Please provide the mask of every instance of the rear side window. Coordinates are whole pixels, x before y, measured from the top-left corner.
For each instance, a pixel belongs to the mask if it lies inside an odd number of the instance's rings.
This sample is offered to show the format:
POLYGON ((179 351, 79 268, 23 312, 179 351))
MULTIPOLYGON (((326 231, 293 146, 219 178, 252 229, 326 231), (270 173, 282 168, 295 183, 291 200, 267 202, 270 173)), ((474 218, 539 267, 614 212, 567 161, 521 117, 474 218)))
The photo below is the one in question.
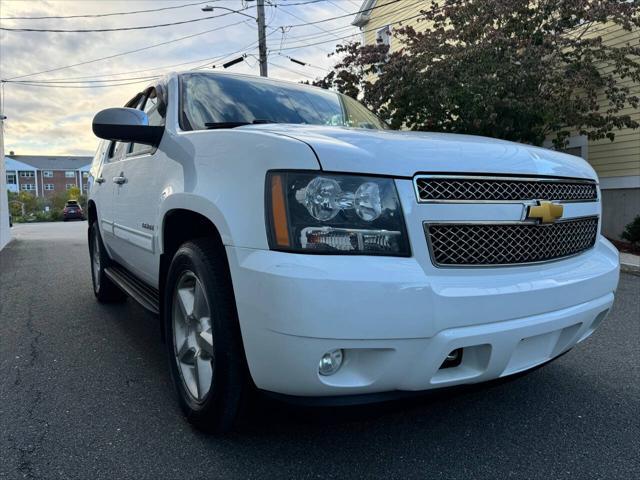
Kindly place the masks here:
POLYGON ((89 174, 94 178, 97 178, 103 162, 104 161, 111 142, 104 140, 100 142, 100 143, 93 160, 91 165, 89 174))
POLYGON ((122 159, 129 147, 129 143, 117 142, 111 142, 109 148, 106 159, 107 163, 111 163, 122 159))
MULTIPOLYGON (((165 119, 161 114, 159 110, 158 99, 157 93, 155 89, 152 89, 146 98, 143 110, 147 114, 149 121, 149 125, 154 126, 163 126, 165 123, 165 119)), ((130 151, 133 155, 144 153, 152 150, 152 148, 148 145, 133 143, 130 151)))

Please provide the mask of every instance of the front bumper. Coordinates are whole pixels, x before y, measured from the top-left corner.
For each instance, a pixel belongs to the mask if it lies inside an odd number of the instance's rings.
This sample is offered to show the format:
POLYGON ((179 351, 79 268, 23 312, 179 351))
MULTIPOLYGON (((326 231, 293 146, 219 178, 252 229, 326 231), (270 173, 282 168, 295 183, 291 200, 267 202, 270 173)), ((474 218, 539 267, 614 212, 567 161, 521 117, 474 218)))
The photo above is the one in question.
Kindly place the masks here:
POLYGON ((251 375, 258 388, 287 395, 310 396, 346 395, 394 391, 416 391, 485 381, 527 370, 554 358, 589 336, 603 319, 611 306, 618 279, 618 252, 602 237, 594 248, 576 257, 546 264, 503 268, 440 271, 432 275, 425 271, 423 263, 417 258, 363 257, 305 255, 231 247, 227 250, 244 344, 251 375), (337 374, 325 377, 318 375, 318 363, 323 353, 338 348, 345 349, 345 362, 337 374), (458 348, 463 348, 463 360, 459 367, 439 369, 447 354, 458 348))

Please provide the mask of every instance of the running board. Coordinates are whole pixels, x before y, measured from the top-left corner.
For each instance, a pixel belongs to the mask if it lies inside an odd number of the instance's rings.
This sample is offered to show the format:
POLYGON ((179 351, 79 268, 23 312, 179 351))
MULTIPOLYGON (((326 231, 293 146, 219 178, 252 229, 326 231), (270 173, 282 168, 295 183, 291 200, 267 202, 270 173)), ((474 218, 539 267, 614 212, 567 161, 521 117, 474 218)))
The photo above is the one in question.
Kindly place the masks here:
POLYGON ((120 265, 112 265, 104 270, 104 274, 111 280, 122 290, 135 300, 142 306, 154 314, 159 314, 159 294, 158 290, 148 285, 140 280, 120 265))

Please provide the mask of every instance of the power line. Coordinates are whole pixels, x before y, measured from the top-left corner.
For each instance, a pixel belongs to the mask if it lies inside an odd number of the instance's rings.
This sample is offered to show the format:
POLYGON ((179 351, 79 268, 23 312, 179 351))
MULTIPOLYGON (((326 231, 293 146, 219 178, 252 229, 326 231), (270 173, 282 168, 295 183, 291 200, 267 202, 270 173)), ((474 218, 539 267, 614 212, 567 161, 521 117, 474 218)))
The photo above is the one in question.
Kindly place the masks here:
POLYGON ((293 3, 273 3, 272 6, 277 7, 287 7, 301 5, 305 5, 317 3, 325 1, 329 1, 327 0, 306 0, 308 1, 293 3))
POLYGON ((300 24, 288 25, 288 27, 292 28, 304 26, 313 25, 347 17, 351 17, 360 13, 369 12, 378 8, 386 7, 393 4, 397 3, 404 0, 392 0, 388 2, 381 5, 376 5, 369 8, 346 14, 338 16, 331 17, 320 20, 300 24))
MULTIPOLYGON (((96 79, 96 76, 103 77, 112 77, 137 73, 159 70, 165 71, 170 68, 187 65, 189 64, 202 62, 206 60, 208 61, 207 66, 212 61, 216 61, 219 59, 225 57, 217 56, 215 57, 206 57, 174 64, 165 65, 157 67, 148 68, 136 70, 130 70, 125 72, 96 74, 90 75, 69 77, 65 76, 64 79, 69 80, 96 79)), ((112 80, 117 82, 117 78, 112 80)), ((35 79, 34 82, 39 80, 35 79)))
MULTIPOLYGON (((55 68, 29 74, 11 77, 6 80, 14 80, 71 68, 117 57, 146 50, 208 33, 247 22, 245 21, 231 24, 178 38, 152 45, 112 55, 55 68)), ((243 49, 237 51, 220 57, 212 57, 190 61, 153 68, 117 73, 106 74, 103 76, 115 76, 169 68, 203 61, 207 61, 207 63, 193 68, 193 70, 209 67, 212 61, 230 56, 247 49, 251 46, 248 46, 243 49)), ((334 40, 316 42, 271 50, 275 53, 286 50, 292 50, 329 43, 334 40)), ((327 37, 326 35, 320 34, 303 36, 289 37, 289 38, 298 40, 327 37)), ((376 27, 364 31, 338 38, 340 40, 347 39, 357 35, 375 30, 380 27, 376 27)), ((391 24, 395 24, 418 17, 417 16, 402 19, 391 24)), ((94 75, 82 77, 69 77, 68 80, 94 77, 94 75)), ((351 26, 335 28, 333 31, 343 30, 351 26)), ((407 9, 413 5, 407 5, 399 10, 407 9)), ((279 30, 274 29, 267 37, 279 30)), ((114 82, 123 79, 113 79, 114 82)), ((37 83, 37 78, 32 81, 37 83)), ((252 42, 252 45, 257 42, 252 42)))
POLYGON ((310 79, 316 80, 316 77, 311 76, 305 73, 292 69, 288 68, 276 63, 269 61, 268 63, 273 66, 290 72, 299 75, 303 76, 310 79))
MULTIPOLYGON (((334 42, 336 40, 332 39, 330 40, 317 42, 313 43, 287 47, 272 50, 272 52, 277 52, 289 50, 292 50, 320 45, 334 42)), ((337 39, 339 40, 344 40, 365 33, 377 30, 380 28, 378 27, 365 30, 352 34, 337 39)), ((418 18, 423 16, 422 14, 418 14, 411 17, 406 18, 393 22, 388 23, 385 25, 393 25, 397 24, 413 19, 418 18)))
POLYGON ((221 30, 229 27, 238 25, 247 21, 241 21, 189 35, 147 46, 111 55, 64 66, 18 76, 7 78, 7 80, 11 80, 24 78, 42 74, 45 73, 49 73, 66 69, 110 59, 142 51, 169 44, 208 33, 221 30))
MULTIPOLYGON (((294 36, 287 36, 287 40, 309 40, 313 39, 326 37, 328 35, 322 34, 317 34, 313 33, 315 34, 310 34, 294 36)), ((410 9, 415 6, 421 4, 424 0, 418 0, 417 2, 411 3, 403 6, 394 11, 394 14, 410 9)), ((341 31, 349 30, 350 29, 354 29, 355 27, 351 25, 346 25, 348 26, 338 27, 334 29, 329 29, 327 32, 335 33, 341 31)), ((382 19, 381 24, 374 28, 379 28, 382 26, 390 24, 382 19)), ((362 31, 359 31, 358 34, 362 34, 362 31)))
POLYGON ((328 72, 332 70, 326 68, 313 65, 307 62, 296 59, 278 52, 277 55, 281 56, 288 59, 294 63, 304 66, 321 70, 328 72))
MULTIPOLYGON (((193 19, 168 23, 142 26, 95 29, 45 29, 23 28, 14 28, 0 27, 0 30, 20 32, 42 32, 65 33, 86 33, 103 32, 126 31, 152 29, 198 22, 226 16, 236 13, 251 18, 255 20, 255 18, 245 14, 242 12, 250 8, 246 7, 238 10, 228 10, 230 11, 219 15, 215 15, 193 19)), ((221 9, 225 7, 217 7, 221 9)))
MULTIPOLYGON (((50 79, 18 80, 0 80, 4 84, 74 84, 118 82, 133 80, 140 80, 142 81, 160 77, 165 73, 158 73, 160 74, 140 77, 117 78, 111 79, 97 79, 93 76, 77 77, 66 77, 63 79, 50 79)), ((165 66, 113 74, 108 74, 103 76, 110 76, 136 73, 153 70, 166 70, 173 67, 202 62, 206 60, 206 64, 190 69, 193 70, 211 66, 212 62, 217 62, 244 51, 248 51, 253 46, 255 49, 255 41, 238 50, 213 57, 202 58, 177 64, 165 65, 165 66)), ((136 84, 141 82, 132 82, 136 84)))
MULTIPOLYGON (((20 84, 77 84, 118 82, 136 80, 149 80, 163 75, 163 73, 158 74, 138 77, 114 78, 96 78, 96 74, 87 76, 73 77, 66 77, 59 79, 52 78, 46 79, 22 80, 14 80, 10 79, 4 80, 0 80, 1 83, 20 84)), ((132 70, 126 72, 103 74, 102 77, 112 77, 120 75, 127 75, 156 70, 161 70, 166 71, 171 68, 195 63, 206 62, 205 64, 191 68, 194 70, 212 66, 212 62, 220 62, 217 66, 221 66, 223 60, 227 58, 243 52, 248 52, 252 47, 255 48, 256 40, 238 50, 212 57, 201 58, 184 62, 146 69, 132 70)), ((328 71, 327 69, 309 64, 305 64, 307 66, 328 71)), ((272 31, 267 37, 274 33, 272 31)), ((284 57, 289 58, 284 55, 278 54, 284 57)))
MULTIPOLYGON (((55 88, 77 89, 98 88, 107 88, 121 86, 131 85, 144 83, 148 83, 148 80, 141 81, 137 81, 118 83, 99 85, 69 85, 49 84, 45 84, 34 82, 7 82, 13 85, 38 87, 55 88)), ((159 78, 159 76, 153 78, 159 78)))
POLYGON ((210 2, 205 1, 174 6, 165 7, 153 9, 133 11, 98 14, 68 15, 70 16, 53 16, 19 17, 0 17, 0 20, 29 20, 52 19, 90 18, 94 18, 116 16, 128 15, 161 11, 184 8, 186 7, 199 5, 219 0, 210 0, 210 2))
POLYGON ((326 1, 340 10, 346 13, 349 13, 348 10, 347 10, 343 8, 338 4, 331 0, 326 0, 326 1))
POLYGON ((157 75, 145 76, 138 77, 134 77, 115 79, 110 79, 104 80, 100 79, 78 80, 68 80, 70 79, 62 80, 51 79, 39 80, 40 79, 32 80, 0 80, 0 82, 16 84, 25 83, 54 84, 75 84, 98 83, 125 81, 140 80, 147 80, 151 79, 156 78, 162 74, 157 75))
MULTIPOLYGON (((286 10, 283 10, 284 13, 293 17, 299 20, 304 21, 306 21, 304 19, 297 15, 293 13, 286 10)), ((329 31, 317 25, 314 24, 310 25, 317 29, 326 33, 330 33, 329 31)), ((269 2, 270 4, 272 3, 270 2, 269 2)))
MULTIPOLYGON (((245 47, 234 52, 225 55, 218 60, 223 59, 239 53, 248 51, 250 49, 255 49, 259 41, 254 41, 245 47)), ((199 70, 205 68, 211 67, 211 63, 209 60, 208 62, 196 67, 189 70, 199 70)), ((276 31, 273 31, 265 35, 266 39, 276 31)))

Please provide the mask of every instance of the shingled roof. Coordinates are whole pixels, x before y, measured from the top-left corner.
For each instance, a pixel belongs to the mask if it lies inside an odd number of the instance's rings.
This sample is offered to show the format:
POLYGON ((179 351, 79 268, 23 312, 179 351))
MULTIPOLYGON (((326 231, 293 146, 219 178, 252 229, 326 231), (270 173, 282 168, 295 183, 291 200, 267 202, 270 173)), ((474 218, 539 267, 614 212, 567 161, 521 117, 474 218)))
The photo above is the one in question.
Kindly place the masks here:
POLYGON ((28 165, 40 170, 88 170, 92 161, 92 157, 88 156, 48 156, 26 155, 7 155, 6 158, 10 158, 28 165))

